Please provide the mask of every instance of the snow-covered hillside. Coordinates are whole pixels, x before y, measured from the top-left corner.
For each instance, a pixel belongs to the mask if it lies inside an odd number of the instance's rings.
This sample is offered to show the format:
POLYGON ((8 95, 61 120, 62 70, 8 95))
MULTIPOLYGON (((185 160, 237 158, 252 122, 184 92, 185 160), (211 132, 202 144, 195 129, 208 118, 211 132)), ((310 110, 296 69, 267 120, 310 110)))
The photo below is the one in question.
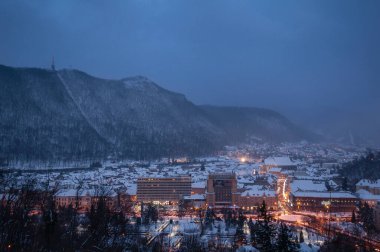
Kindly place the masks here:
POLYGON ((0 65, 0 103, 1 107, 0 122, 0 164, 4 165, 10 160, 77 160, 102 158, 111 155, 124 158, 148 159, 163 156, 196 155, 209 153, 232 141, 244 141, 246 137, 253 136, 271 141, 297 141, 307 137, 287 120, 277 113, 267 110, 263 111, 252 108, 248 111, 238 108, 226 113, 224 108, 219 109, 218 118, 209 107, 193 105, 184 95, 165 90, 147 78, 139 76, 116 80, 107 80, 94 77, 77 70, 65 70, 55 71, 31 68, 14 68, 0 65))

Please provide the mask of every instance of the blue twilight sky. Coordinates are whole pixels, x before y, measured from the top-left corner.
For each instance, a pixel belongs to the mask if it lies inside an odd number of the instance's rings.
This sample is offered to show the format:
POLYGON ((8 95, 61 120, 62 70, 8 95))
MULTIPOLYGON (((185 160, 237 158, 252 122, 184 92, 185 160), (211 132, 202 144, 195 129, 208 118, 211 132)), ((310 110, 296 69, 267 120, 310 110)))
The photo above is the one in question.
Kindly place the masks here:
POLYGON ((273 108, 295 119, 300 115, 328 111, 338 113, 361 113, 380 106, 380 0, 356 0, 280 1, 166 0, 105 1, 49 0, 1 0, 0 5, 0 64, 15 66, 48 67, 53 54, 58 68, 77 68, 95 76, 114 79, 134 75, 145 75, 167 89, 183 93, 196 104, 252 106, 273 108))

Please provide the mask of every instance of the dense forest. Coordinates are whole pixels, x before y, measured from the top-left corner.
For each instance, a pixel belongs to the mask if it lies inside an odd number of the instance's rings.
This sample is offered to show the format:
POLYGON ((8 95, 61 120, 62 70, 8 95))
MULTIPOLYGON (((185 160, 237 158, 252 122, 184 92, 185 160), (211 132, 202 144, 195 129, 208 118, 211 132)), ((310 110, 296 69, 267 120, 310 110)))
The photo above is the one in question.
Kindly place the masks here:
POLYGON ((380 152, 369 152, 368 154, 343 165, 340 171, 340 175, 345 178, 345 183, 352 187, 361 179, 365 179, 374 180, 380 179, 380 152))

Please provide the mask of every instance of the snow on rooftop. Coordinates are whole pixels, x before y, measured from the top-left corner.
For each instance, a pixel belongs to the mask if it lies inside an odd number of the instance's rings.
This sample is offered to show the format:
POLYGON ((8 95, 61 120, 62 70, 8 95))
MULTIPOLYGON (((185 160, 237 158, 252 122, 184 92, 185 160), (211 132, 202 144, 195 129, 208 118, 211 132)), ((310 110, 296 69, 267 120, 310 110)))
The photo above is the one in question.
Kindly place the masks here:
MULTIPOLYGON (((301 197, 320 198, 330 198, 330 192, 311 192, 305 191, 307 192, 300 191, 299 191, 291 193, 296 197, 301 197)), ((331 198, 341 198, 356 199, 358 198, 354 195, 348 192, 331 192, 331 198)))
POLYGON ((359 186, 366 186, 374 188, 380 187, 380 179, 376 180, 361 179, 356 185, 359 186))
POLYGON ((360 199, 367 200, 375 200, 380 201, 380 195, 377 195, 373 194, 370 192, 366 190, 362 189, 361 189, 357 191, 356 190, 356 194, 360 199))
POLYGON ((268 172, 281 172, 282 168, 277 167, 274 167, 270 168, 268 172))
POLYGON ((293 180, 290 185, 291 191, 291 192, 302 191, 315 191, 320 192, 327 191, 327 189, 324 181, 308 180, 293 180))
POLYGON ((136 195, 137 193, 137 184, 128 184, 127 189, 127 194, 130 195, 136 195))
POLYGON ((205 188, 206 184, 206 182, 204 181, 198 181, 200 182, 196 182, 192 183, 191 187, 194 188, 203 188, 201 189, 205 188))
POLYGON ((250 186, 244 187, 245 191, 241 193, 241 196, 260 196, 260 197, 264 196, 273 197, 276 195, 275 191, 271 190, 267 190, 262 188, 264 187, 258 185, 254 185, 250 186))
POLYGON ((283 156, 285 157, 270 157, 265 159, 264 162, 265 165, 276 166, 293 166, 296 164, 293 161, 292 162, 288 156, 283 156))

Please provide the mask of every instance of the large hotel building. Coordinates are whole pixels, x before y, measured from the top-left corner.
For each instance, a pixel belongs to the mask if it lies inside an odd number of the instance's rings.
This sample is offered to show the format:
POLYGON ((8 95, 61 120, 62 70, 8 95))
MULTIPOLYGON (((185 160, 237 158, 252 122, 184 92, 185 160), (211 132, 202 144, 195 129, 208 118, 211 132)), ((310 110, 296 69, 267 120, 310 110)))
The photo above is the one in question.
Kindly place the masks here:
POLYGON ((191 176, 180 176, 178 177, 156 177, 152 178, 148 177, 144 178, 138 178, 137 183, 137 200, 143 202, 150 202, 154 201, 161 202, 177 202, 185 196, 191 196, 191 176))

